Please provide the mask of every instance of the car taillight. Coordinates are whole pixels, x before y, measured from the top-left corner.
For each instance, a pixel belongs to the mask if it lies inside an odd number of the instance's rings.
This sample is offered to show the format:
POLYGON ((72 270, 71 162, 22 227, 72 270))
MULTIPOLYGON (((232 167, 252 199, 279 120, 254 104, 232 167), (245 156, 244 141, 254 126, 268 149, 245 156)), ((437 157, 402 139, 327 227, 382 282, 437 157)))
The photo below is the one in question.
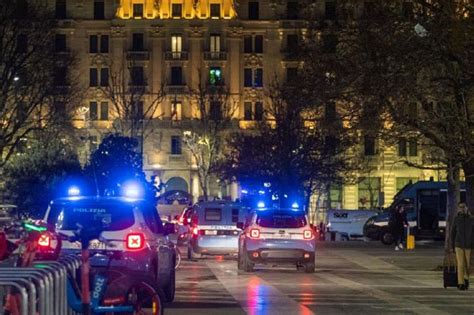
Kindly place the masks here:
POLYGON ((310 230, 305 230, 303 234, 304 239, 312 239, 313 237, 313 232, 310 230))
POLYGON ((38 246, 43 247, 50 247, 50 240, 51 242, 50 236, 46 234, 41 234, 38 240, 38 246))
POLYGON ((199 229, 196 227, 194 227, 192 232, 193 232, 194 235, 198 235, 199 233, 199 229))
POLYGON ((253 238, 257 238, 255 239, 259 238, 260 234, 260 230, 258 229, 251 229, 250 232, 250 237, 253 238))
POLYGON ((145 244, 145 238, 143 234, 141 233, 130 233, 132 234, 128 234, 126 238, 126 248, 129 250, 140 250, 144 248, 145 244))

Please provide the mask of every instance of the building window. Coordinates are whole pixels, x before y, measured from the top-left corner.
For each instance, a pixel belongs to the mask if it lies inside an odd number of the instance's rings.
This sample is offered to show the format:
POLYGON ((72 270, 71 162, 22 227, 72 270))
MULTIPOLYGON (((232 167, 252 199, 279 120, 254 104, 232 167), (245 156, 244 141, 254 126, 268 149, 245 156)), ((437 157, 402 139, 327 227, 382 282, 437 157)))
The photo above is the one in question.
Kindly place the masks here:
POLYGON ((419 180, 418 179, 417 177, 397 177, 396 180, 396 192, 398 192, 406 186, 406 185, 415 183, 419 180))
POLYGON ((94 19, 97 20, 103 20, 105 17, 105 9, 104 0, 94 0, 94 19))
POLYGON ((247 35, 248 36, 244 36, 244 53, 263 53, 263 36, 261 35, 257 35, 253 36, 247 35))
POLYGON ((145 85, 144 68, 141 66, 135 66, 131 67, 131 85, 134 86, 143 86, 145 85))
POLYGON ((98 35, 90 35, 89 38, 89 53, 98 53, 99 50, 98 35))
POLYGON ((97 87, 98 85, 98 69, 96 68, 90 68, 89 82, 89 86, 92 87, 97 87))
POLYGON ((98 106, 97 102, 94 101, 89 103, 89 118, 91 121, 95 121, 98 120, 98 106))
POLYGON ((409 156, 413 156, 413 157, 418 155, 418 153, 417 142, 413 140, 411 141, 409 141, 409 148, 408 146, 409 150, 409 156))
POLYGON ((172 17, 175 18, 181 18, 182 16, 182 4, 174 4, 176 3, 172 4, 172 17))
POLYGON ((55 51, 58 52, 65 52, 67 51, 66 36, 65 34, 56 34, 55 37, 55 51))
POLYGON ((181 155, 182 153, 181 141, 181 137, 179 136, 172 136, 171 139, 171 154, 174 155, 181 155))
POLYGON ((334 34, 326 34, 325 36, 324 34, 322 38, 323 42, 323 52, 328 53, 335 53, 337 48, 338 40, 337 36, 334 34))
POLYGON ((298 35, 294 34, 288 34, 286 37, 286 51, 292 53, 296 53, 298 50, 299 41, 298 40, 298 35))
POLYGON ((298 73, 298 69, 295 67, 290 67, 292 68, 287 68, 286 75, 287 82, 288 84, 292 84, 297 83, 296 81, 298 73))
POLYGON ((67 67, 61 66, 57 67, 55 67, 54 76, 54 85, 59 87, 60 86, 67 86, 69 85, 68 80, 68 71, 67 67))
POLYGON ((259 18, 259 3, 254 1, 252 1, 248 3, 248 16, 249 20, 258 20, 259 18))
POLYGON ((215 19, 220 17, 220 10, 221 12, 220 4, 217 4, 213 3, 211 4, 210 5, 210 12, 211 18, 213 18, 215 19))
POLYGON ((97 120, 107 121, 109 118, 109 111, 108 102, 101 102, 99 103, 95 101, 91 101, 89 104, 89 119, 92 121, 99 121, 97 120))
POLYGON ((100 86, 103 87, 107 87, 109 84, 109 69, 107 68, 101 68, 100 71, 100 86))
POLYGON ((56 0, 55 13, 56 20, 57 19, 66 19, 67 15, 67 13, 66 0, 56 0))
POLYGON ((263 70, 262 68, 258 68, 256 69, 255 70, 254 83, 254 87, 263 87, 263 70))
POLYGON ((211 52, 217 53, 221 51, 220 46, 220 40, 221 38, 219 34, 211 34, 210 37, 210 52, 213 53, 211 52))
POLYGON ((142 18, 143 16, 143 4, 133 4, 133 17, 136 18, 142 18))
POLYGON ((343 186, 340 184, 331 184, 329 189, 328 200, 328 206, 332 209, 340 209, 342 208, 343 196, 343 186))
POLYGON ((109 35, 101 35, 100 38, 100 52, 103 53, 109 53, 109 35))
POLYGON ((216 120, 221 120, 222 118, 221 103, 218 101, 211 101, 210 104, 210 110, 209 115, 210 113, 210 119, 213 120, 218 121, 216 120))
POLYGON ((365 136, 364 139, 364 152, 365 156, 374 156, 376 153, 376 146, 375 137, 371 136, 365 136))
POLYGON ((178 67, 171 67, 171 85, 182 85, 183 81, 182 74, 182 67, 178 67))
POLYGON ((182 36, 180 35, 173 35, 171 38, 171 46, 172 54, 174 59, 178 59, 181 57, 182 47, 182 36))
POLYGON ((27 35, 23 34, 19 34, 16 39, 16 52, 19 53, 27 53, 28 49, 28 39, 27 35))
POLYGON ((132 115, 132 119, 137 120, 143 120, 144 116, 144 110, 143 112, 144 106, 143 101, 137 101, 132 104, 131 113, 132 115))
POLYGON ((398 147, 398 155, 403 157, 410 156, 418 156, 417 143, 415 140, 411 140, 403 139, 403 138, 399 140, 398 147))
POLYGON ((103 120, 105 121, 109 119, 108 116, 109 111, 108 102, 101 102, 100 105, 100 115, 99 120, 103 120))
POLYGON ((377 208, 379 205, 380 207, 379 200, 381 196, 381 177, 371 177, 367 178, 361 178, 358 187, 358 193, 359 209, 372 209, 377 208))
POLYGON ((182 105, 181 101, 173 101, 171 105, 171 119, 174 121, 180 121, 182 118, 182 105))
POLYGON ((288 1, 287 4, 287 19, 292 20, 298 19, 298 3, 295 1, 288 1))
POLYGON ((325 4, 325 18, 328 20, 335 20, 336 18, 336 2, 334 1, 326 1, 325 4))
POLYGON ((254 117, 256 121, 260 121, 263 120, 263 116, 264 112, 263 107, 263 103, 261 102, 256 102, 255 105, 255 113, 254 117))
POLYGON ((220 67, 211 67, 209 71, 209 84, 214 85, 220 85, 222 82, 222 72, 220 67))
POLYGON ((133 33, 132 36, 132 51, 143 51, 144 49, 144 34, 142 33, 133 33))
POLYGON ((253 77, 253 72, 251 68, 245 68, 244 71, 244 87, 252 87, 253 85, 253 80, 252 75, 253 77))
POLYGON ((244 120, 253 120, 253 112, 252 105, 254 105, 250 102, 245 102, 244 105, 244 120))

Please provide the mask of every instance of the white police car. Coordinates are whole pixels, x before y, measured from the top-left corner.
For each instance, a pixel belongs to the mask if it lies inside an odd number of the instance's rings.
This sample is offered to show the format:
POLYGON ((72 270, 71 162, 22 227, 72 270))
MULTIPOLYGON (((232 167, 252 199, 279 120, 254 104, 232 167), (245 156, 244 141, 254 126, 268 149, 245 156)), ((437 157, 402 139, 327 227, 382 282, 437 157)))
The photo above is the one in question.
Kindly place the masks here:
MULTIPOLYGON (((98 225, 102 226, 106 229, 101 235, 108 243, 103 242, 99 239, 91 240, 89 247, 92 253, 94 249, 120 252, 120 259, 111 260, 111 267, 141 272, 156 279, 158 286, 162 288, 165 296, 165 300, 169 302, 173 301, 175 294, 175 270, 176 252, 173 244, 166 236, 174 231, 174 224, 163 224, 154 205, 144 199, 123 197, 80 196, 77 188, 70 191, 74 196, 56 199, 51 202, 46 212, 44 220, 48 225, 53 226, 61 233, 72 236, 79 224, 84 227, 98 225)), ((81 249, 80 242, 73 242, 63 241, 62 252, 69 253, 78 253, 81 249)), ((104 267, 109 262, 109 258, 99 254, 91 257, 91 266, 98 268, 104 267)), ((48 251, 48 246, 54 246, 53 242, 43 240, 43 244, 39 243, 40 251, 48 251)))
POLYGON ((260 208, 262 209, 252 210, 245 223, 239 223, 239 227, 244 229, 239 238, 238 265, 238 269, 249 272, 253 271, 255 264, 289 264, 294 265, 299 269, 303 269, 306 273, 311 273, 315 271, 315 237, 308 220, 305 212, 297 209, 273 208, 260 208))

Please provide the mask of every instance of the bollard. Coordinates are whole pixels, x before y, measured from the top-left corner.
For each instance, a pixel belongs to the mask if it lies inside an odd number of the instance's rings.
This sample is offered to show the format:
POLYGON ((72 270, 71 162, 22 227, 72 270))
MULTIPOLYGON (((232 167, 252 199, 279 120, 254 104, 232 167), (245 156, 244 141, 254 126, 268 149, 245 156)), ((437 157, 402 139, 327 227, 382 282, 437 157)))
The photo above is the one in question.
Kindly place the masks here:
POLYGON ((407 230, 407 236, 406 240, 407 246, 406 245, 407 250, 411 250, 415 249, 415 236, 410 234, 410 228, 408 225, 407 230))

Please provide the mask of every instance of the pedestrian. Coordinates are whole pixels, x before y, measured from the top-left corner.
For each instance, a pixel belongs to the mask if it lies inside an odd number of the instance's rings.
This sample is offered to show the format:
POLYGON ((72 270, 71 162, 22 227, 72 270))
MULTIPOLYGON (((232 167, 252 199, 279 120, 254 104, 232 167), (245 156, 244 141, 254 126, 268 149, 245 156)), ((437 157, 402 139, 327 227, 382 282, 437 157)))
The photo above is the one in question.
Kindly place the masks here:
POLYGON ((395 248, 396 251, 403 249, 403 244, 404 228, 408 227, 408 223, 404 205, 399 203, 392 211, 389 220, 389 227, 394 238, 395 248))
POLYGON ((458 290, 467 290, 469 286, 470 257, 471 249, 474 244, 472 240, 474 223, 472 218, 465 203, 459 203, 456 217, 455 217, 451 231, 451 235, 452 247, 455 252, 457 265, 457 270, 458 290))

